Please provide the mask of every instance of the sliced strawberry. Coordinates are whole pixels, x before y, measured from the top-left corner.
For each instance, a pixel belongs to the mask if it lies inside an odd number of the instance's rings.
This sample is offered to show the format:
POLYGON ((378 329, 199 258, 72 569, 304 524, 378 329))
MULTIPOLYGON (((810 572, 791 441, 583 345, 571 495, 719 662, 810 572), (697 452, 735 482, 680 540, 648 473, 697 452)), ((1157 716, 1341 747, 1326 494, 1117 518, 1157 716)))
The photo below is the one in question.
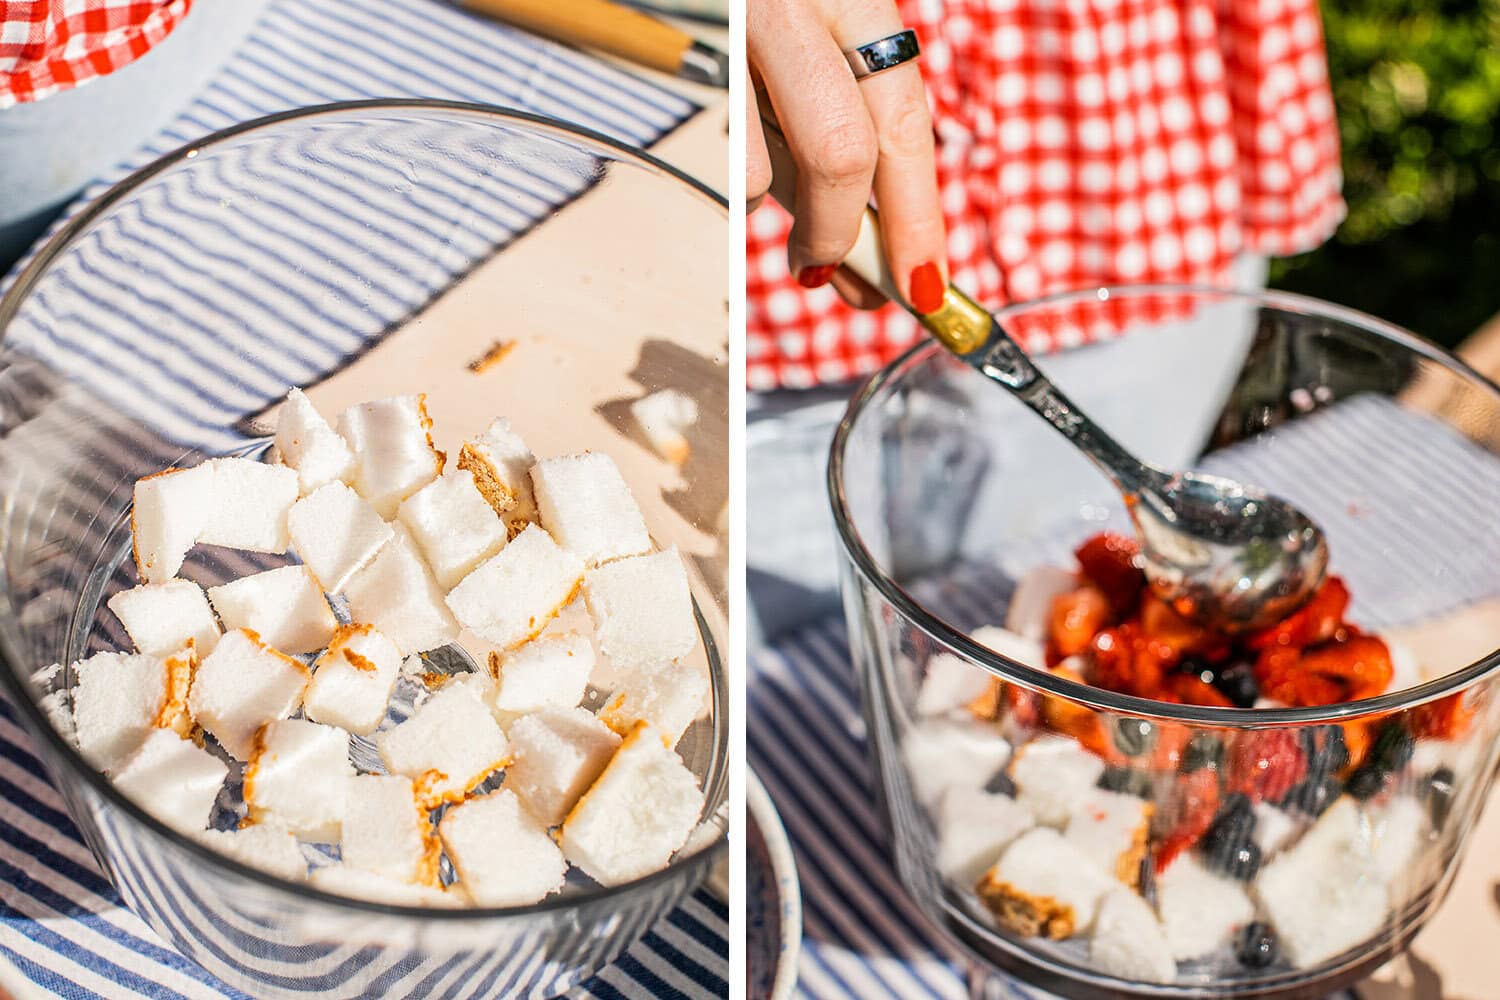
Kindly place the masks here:
POLYGON ((1384 642, 1372 636, 1358 635, 1339 641, 1331 641, 1304 651, 1297 669, 1305 674, 1325 679, 1339 689, 1332 701, 1303 701, 1299 704, 1324 704, 1372 697, 1384 692, 1393 678, 1394 670, 1390 653, 1384 642))
POLYGON ((1245 794, 1252 802, 1279 801, 1307 775, 1307 761, 1296 736, 1288 730, 1260 730, 1243 732, 1230 746, 1227 758, 1230 791, 1245 794))
POLYGON ((1023 729, 1031 729, 1039 724, 1041 716, 1041 697, 1039 693, 1008 682, 1004 688, 1004 699, 1010 719, 1023 729))
POLYGON ((1416 737, 1443 740, 1451 740, 1463 736, 1469 730, 1478 709, 1466 699, 1467 692, 1460 692, 1420 706, 1410 712, 1410 730, 1416 737))
POLYGON ((1176 821, 1155 849, 1154 863, 1157 874, 1164 871, 1178 855, 1198 841, 1209 828, 1218 809, 1220 794, 1217 772, 1211 768, 1204 768, 1182 776, 1177 787, 1177 800, 1173 805, 1176 821))
POLYGON ((1204 706, 1234 708, 1233 702, 1221 692, 1194 674, 1176 673, 1165 678, 1165 687, 1182 703, 1204 706))
POLYGON ((1116 533, 1106 532, 1091 537, 1076 550, 1075 554, 1083 574, 1106 595, 1117 614, 1124 615, 1132 613, 1147 581, 1144 573, 1139 567, 1139 546, 1134 538, 1116 533))
POLYGON ((1086 651, 1096 635, 1109 624, 1111 613, 1109 600, 1102 591, 1095 587, 1086 585, 1055 597, 1051 610, 1049 633, 1049 662, 1054 653, 1058 661, 1086 651))
POLYGON ((1350 599, 1349 591, 1340 577, 1330 575, 1304 606, 1276 625, 1252 634, 1245 639, 1250 648, 1259 650, 1274 646, 1286 646, 1304 648, 1330 639, 1340 627, 1350 599))
POLYGON ((1193 654, 1204 655, 1211 659, 1221 659, 1229 653, 1229 644, 1223 637, 1191 621, 1154 594, 1147 592, 1141 601, 1139 619, 1142 631, 1153 640, 1167 645, 1178 655, 1193 654))

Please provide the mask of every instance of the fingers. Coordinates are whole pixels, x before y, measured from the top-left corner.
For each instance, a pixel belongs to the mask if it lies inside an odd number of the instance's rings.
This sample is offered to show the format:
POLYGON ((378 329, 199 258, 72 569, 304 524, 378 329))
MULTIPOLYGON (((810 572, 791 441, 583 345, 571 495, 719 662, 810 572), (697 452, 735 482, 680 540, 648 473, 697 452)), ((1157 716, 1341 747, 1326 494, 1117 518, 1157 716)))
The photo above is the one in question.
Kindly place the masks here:
POLYGON ((771 182, 771 167, 754 88, 750 86, 747 76, 745 133, 746 155, 746 190, 747 214, 754 212, 768 193, 771 182))
POLYGON ((888 265, 908 303, 920 313, 932 313, 941 308, 947 281, 944 224, 937 185, 932 122, 920 75, 915 65, 907 63, 862 80, 861 84, 874 121, 879 149, 874 182, 875 199, 880 209, 882 234, 888 265))
MULTIPOLYGON (((921 75, 914 61, 866 77, 857 83, 871 115, 877 142, 877 162, 873 183, 875 199, 880 209, 884 248, 891 273, 907 301, 920 312, 931 313, 941 307, 946 280, 945 232, 936 178, 933 126, 921 75)), ((846 50, 886 37, 903 29, 894 6, 862 0, 836 0, 840 3, 830 27, 839 49, 846 50)))
POLYGON ((763 81, 799 172, 788 254, 793 276, 807 288, 827 283, 858 235, 861 215, 869 200, 878 152, 874 127, 862 96, 838 45, 815 13, 794 0, 765 0, 748 6, 748 56, 763 81))

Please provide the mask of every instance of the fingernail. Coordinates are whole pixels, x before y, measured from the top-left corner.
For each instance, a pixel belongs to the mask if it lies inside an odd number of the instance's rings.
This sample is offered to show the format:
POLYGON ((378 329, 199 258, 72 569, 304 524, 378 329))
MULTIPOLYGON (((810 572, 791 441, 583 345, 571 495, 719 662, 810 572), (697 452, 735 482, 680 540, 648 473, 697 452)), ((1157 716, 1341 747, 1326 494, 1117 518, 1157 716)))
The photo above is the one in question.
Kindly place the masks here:
POLYGON ((802 286, 809 289, 821 287, 829 282, 837 268, 837 264, 807 266, 798 271, 796 277, 797 282, 802 286))
POLYGON ((910 275, 909 289, 910 301, 913 307, 922 314, 928 314, 938 311, 942 306, 945 293, 945 284, 938 266, 933 262, 926 262, 913 269, 910 275))

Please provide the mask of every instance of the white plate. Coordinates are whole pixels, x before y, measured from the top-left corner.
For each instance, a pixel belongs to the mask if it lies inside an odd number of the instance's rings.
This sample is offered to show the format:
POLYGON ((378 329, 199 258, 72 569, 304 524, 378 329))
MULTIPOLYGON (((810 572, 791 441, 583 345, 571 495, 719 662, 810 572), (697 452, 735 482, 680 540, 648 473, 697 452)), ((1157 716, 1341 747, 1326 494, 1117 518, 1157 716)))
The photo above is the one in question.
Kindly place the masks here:
POLYGON ((795 988, 802 930, 799 882, 791 846, 773 802, 753 770, 747 772, 746 901, 746 959, 748 1000, 789 1000, 795 988))

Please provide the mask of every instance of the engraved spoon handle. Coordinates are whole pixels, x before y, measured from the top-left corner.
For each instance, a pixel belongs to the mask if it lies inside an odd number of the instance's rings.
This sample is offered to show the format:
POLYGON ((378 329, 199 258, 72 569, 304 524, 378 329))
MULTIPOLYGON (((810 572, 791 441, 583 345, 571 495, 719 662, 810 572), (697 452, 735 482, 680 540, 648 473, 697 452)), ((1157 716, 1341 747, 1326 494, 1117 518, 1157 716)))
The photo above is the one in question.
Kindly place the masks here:
MULTIPOLYGON (((1140 461, 1090 418, 1038 369, 1030 357, 1010 336, 1000 324, 991 317, 987 341, 978 349, 958 356, 988 378, 1005 387, 1095 462, 1115 483, 1122 493, 1131 496, 1155 493, 1164 477, 1160 471, 1140 461)), ((967 297, 963 292, 950 286, 947 294, 967 297)), ((926 317, 918 315, 918 319, 931 330, 926 317)))

